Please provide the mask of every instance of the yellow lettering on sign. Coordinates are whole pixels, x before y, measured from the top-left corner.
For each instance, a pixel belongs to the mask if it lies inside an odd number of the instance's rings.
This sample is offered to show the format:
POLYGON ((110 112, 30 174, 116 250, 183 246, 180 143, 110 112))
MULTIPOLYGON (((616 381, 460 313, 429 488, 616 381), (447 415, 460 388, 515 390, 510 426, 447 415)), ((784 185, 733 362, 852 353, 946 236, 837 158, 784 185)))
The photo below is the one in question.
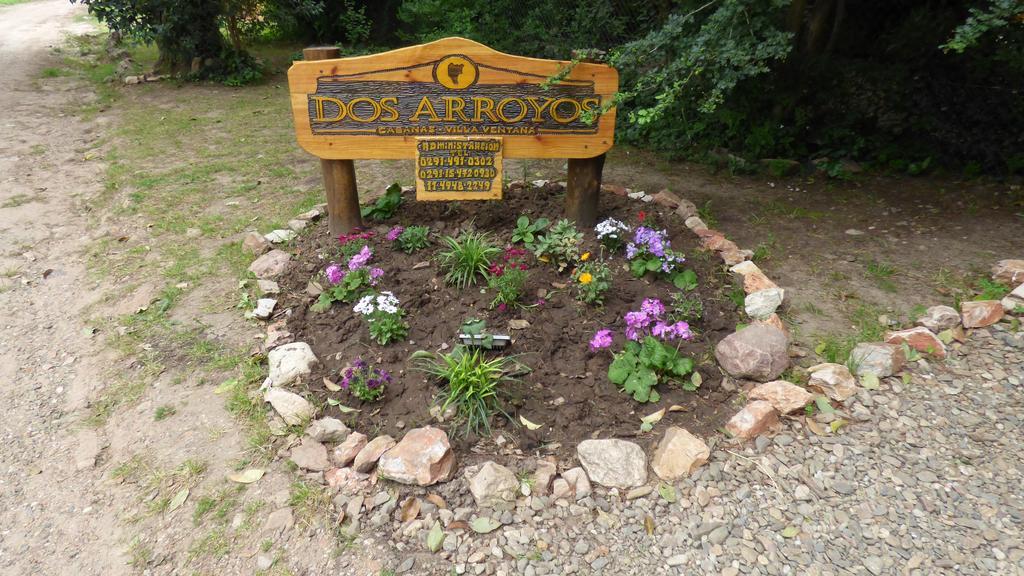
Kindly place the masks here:
POLYGON ((315 103, 315 120, 317 121, 334 122, 343 119, 346 114, 346 107, 343 101, 337 98, 321 96, 312 96, 315 103), (324 107, 323 105, 325 101, 333 103, 338 106, 339 110, 337 116, 330 118, 324 117, 324 107))
POLYGON ((415 112, 410 119, 412 122, 418 122, 420 114, 429 114, 430 122, 437 122, 441 121, 428 97, 424 96, 421 100, 415 112))
POLYGON ((557 122, 563 124, 569 123, 576 120, 581 115, 581 108, 580 103, 573 99, 565 98, 560 98, 551 105, 550 112, 551 117, 557 122), (569 103, 573 106, 574 110, 573 114, 567 118, 559 116, 559 106, 564 103, 569 103))
POLYGON ((526 100, 534 110, 533 122, 543 122, 542 114, 547 107, 553 102, 553 99, 549 98, 542 104, 538 104, 538 99, 534 97, 527 97, 526 100))
POLYGON ((482 115, 487 115, 491 122, 499 122, 494 112, 494 107, 495 103, 493 99, 486 97, 473 97, 474 111, 473 122, 482 122, 482 115))
POLYGON ((385 97, 380 99, 380 105, 382 112, 388 114, 380 116, 380 120, 384 122, 391 122, 399 119, 399 111, 393 106, 398 104, 398 97, 385 97))
POLYGON ((497 113, 501 118, 502 121, 508 123, 514 123, 523 119, 526 115, 528 111, 526 104, 520 98, 510 97, 502 100, 498 105, 497 113), (513 103, 520 107, 518 115, 511 118, 505 115, 505 109, 507 105, 513 103))
POLYGON ((354 121, 364 123, 373 122, 381 115, 381 106, 375 101, 369 98, 364 97, 360 97, 350 100, 348 107, 349 117, 354 121), (361 103, 368 103, 374 112, 368 117, 361 117, 356 114, 356 105, 361 103))
POLYGON ((445 117, 445 121, 455 121, 454 115, 457 114, 462 121, 467 122, 471 121, 463 113, 466 103, 463 98, 455 97, 444 97, 445 107, 446 112, 445 117))

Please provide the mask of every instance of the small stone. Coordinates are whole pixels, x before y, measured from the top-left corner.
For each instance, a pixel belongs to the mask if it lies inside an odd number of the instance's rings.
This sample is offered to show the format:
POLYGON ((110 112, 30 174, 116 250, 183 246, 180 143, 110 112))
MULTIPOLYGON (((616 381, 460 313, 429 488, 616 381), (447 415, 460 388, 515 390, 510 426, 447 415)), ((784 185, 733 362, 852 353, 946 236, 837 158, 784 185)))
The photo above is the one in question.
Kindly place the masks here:
POLYGON ((552 460, 544 459, 538 460, 536 470, 534 474, 534 482, 532 487, 532 491, 537 494, 543 496, 548 494, 551 488, 551 484, 557 473, 556 465, 552 460))
POLYGON ((585 470, 581 467, 576 467, 562 473, 562 478, 566 480, 573 489, 576 499, 580 500, 589 496, 592 491, 592 486, 585 470))
POLYGON ((675 211, 676 214, 685 221, 687 219, 698 214, 698 209, 694 203, 688 200, 680 198, 679 200, 679 204, 675 211))
POLYGON ((343 423, 337 419, 329 417, 325 417, 313 421, 307 429, 306 434, 318 442, 334 444, 344 441, 352 431, 343 423))
POLYGON ((653 196, 653 202, 673 210, 680 206, 681 201, 679 197, 667 189, 662 189, 653 196))
POLYGON ((277 510, 268 515, 261 532, 263 537, 272 539, 279 536, 294 525, 294 520, 292 510, 289 506, 277 510))
POLYGON ((94 467, 98 456, 101 450, 101 443, 97 431, 86 428, 77 433, 78 444, 74 454, 75 465, 76 469, 80 471, 94 467))
POLYGON ((1011 313, 1019 307, 1024 308, 1024 284, 1019 285, 1012 292, 1000 301, 1005 313, 1011 313))
POLYGON ((888 332, 885 336, 885 342, 898 345, 905 342, 911 348, 919 352, 931 355, 939 359, 946 358, 946 347, 936 335, 926 328, 922 327, 916 327, 914 328, 888 332))
POLYGON ((249 267, 249 271, 253 273, 257 278, 264 279, 271 279, 284 273, 290 265, 291 259, 291 255, 285 251, 275 249, 257 258, 249 267))
POLYGON ((582 466, 586 471, 591 481, 608 487, 629 488, 645 484, 647 480, 647 462, 645 453, 639 446, 631 442, 617 439, 587 439, 577 445, 577 455, 582 466))
POLYGON ((286 344, 292 341, 293 335, 287 329, 287 321, 282 319, 278 321, 270 323, 267 327, 267 335, 264 345, 267 350, 286 344))
POLYGON ((782 304, 784 297, 784 290, 779 288, 767 288, 747 295, 744 302, 745 312, 752 318, 759 319, 766 318, 775 313, 778 308, 782 304))
POLYGON ((292 448, 289 459, 302 469, 316 471, 323 471, 330 468, 330 464, 326 447, 319 442, 309 437, 304 437, 299 446, 292 448))
POLYGON ((722 339, 715 348, 715 356, 722 368, 730 375, 737 378, 748 378, 763 382, 775 379, 789 366, 788 340, 783 332, 772 327, 761 325, 752 325, 738 331, 722 339))
POLYGON ((302 425, 312 417, 314 411, 312 406, 306 399, 299 395, 283 389, 274 387, 269 387, 264 394, 264 400, 270 403, 274 409, 288 425, 302 425))
POLYGON ((399 483, 426 486, 449 480, 453 472, 455 464, 455 456, 451 449, 447 435, 443 430, 429 426, 409 430, 400 442, 381 456, 378 466, 378 475, 399 483))
POLYGON ((767 401, 781 414, 788 414, 802 409, 813 400, 814 395, 805 389, 789 382, 780 380, 770 382, 758 385, 749 392, 747 397, 751 400, 762 400, 767 401))
POLYGON ((337 467, 344 467, 349 465, 366 445, 368 440, 367 436, 361 433, 353 431, 348 436, 341 444, 336 447, 332 453, 332 459, 337 467))
POLYGON ((260 256, 268 250, 270 249, 270 244, 263 236, 257 232, 248 232, 244 238, 242 244, 244 249, 255 256, 260 256))
POLYGON ((648 495, 653 492, 653 487, 648 485, 633 488, 626 493, 626 500, 634 500, 648 495))
POLYGON ((1018 259, 1007 259, 998 261, 992 268, 992 279, 1011 286, 1015 286, 1024 282, 1024 260, 1018 259))
POLYGON ((257 300, 257 304, 255 308, 252 312, 252 317, 262 320, 269 319, 272 314, 276 306, 277 300, 270 298, 261 298, 257 300))
POLYGON ((288 242, 296 237, 296 232, 292 230, 278 229, 268 233, 264 236, 267 241, 272 244, 278 244, 288 242))
POLYGON ((835 401, 843 402, 855 395, 859 389, 856 380, 846 365, 831 363, 822 363, 808 369, 810 376, 808 387, 819 391, 835 401))
POLYGON ((789 336, 789 331, 779 315, 774 313, 764 318, 753 319, 750 325, 760 325, 769 327, 780 331, 785 335, 788 340, 789 336))
POLYGON ((355 471, 364 473, 368 473, 373 470, 381 456, 387 451, 394 447, 396 443, 394 439, 388 435, 381 435, 368 442, 359 452, 355 457, 352 466, 355 471))
POLYGON ((750 402, 730 419, 726 425, 726 429, 734 438, 749 439, 763 433, 770 427, 778 422, 778 413, 768 401, 755 400, 750 402))
POLYGON ((571 484, 563 478, 558 478, 553 481, 551 491, 551 497, 553 500, 564 499, 570 499, 573 495, 573 490, 571 484))
POLYGON ((857 376, 863 376, 867 374, 873 374, 880 378, 888 377, 901 371, 906 361, 902 346, 884 343, 860 343, 851 351, 850 362, 855 368, 857 376))
POLYGON ((297 233, 303 230, 307 225, 307 220, 299 219, 288 220, 287 225, 290 230, 297 233))
POLYGON ((294 342, 277 347, 268 353, 269 375, 272 385, 277 386, 287 385, 310 374, 313 368, 318 362, 309 345, 303 342, 294 342))
POLYGON ((691 216, 685 220, 685 224, 689 229, 693 231, 702 230, 707 230, 708 228, 706 224, 697 216, 691 216))
POLYGON ((706 462, 710 456, 710 450, 706 443, 683 428, 672 426, 667 429, 664 436, 652 458, 652 467, 655 473, 663 480, 671 482, 690 476, 699 467, 706 462))
POLYGON ((961 304, 962 321, 964 328, 976 328, 989 326, 997 323, 1002 319, 1005 314, 1001 303, 996 300, 988 300, 984 301, 966 301, 961 304))
POLYGON ((277 282, 270 280, 262 279, 257 281, 257 286, 261 294, 270 295, 275 295, 280 293, 280 288, 277 282))
POLYGON ((481 507, 491 507, 500 506, 510 502, 514 502, 519 488, 519 482, 514 473, 507 468, 492 461, 486 461, 480 469, 469 481, 470 491, 477 505, 481 507))
POLYGON ((953 307, 942 305, 938 305, 927 308, 925 314, 916 319, 916 324, 937 333, 954 327, 960 324, 960 315, 953 307))
POLYGON ((764 290, 771 289, 776 289, 779 287, 766 276, 754 262, 749 261, 745 261, 731 267, 730 271, 742 278, 745 293, 750 294, 764 290))

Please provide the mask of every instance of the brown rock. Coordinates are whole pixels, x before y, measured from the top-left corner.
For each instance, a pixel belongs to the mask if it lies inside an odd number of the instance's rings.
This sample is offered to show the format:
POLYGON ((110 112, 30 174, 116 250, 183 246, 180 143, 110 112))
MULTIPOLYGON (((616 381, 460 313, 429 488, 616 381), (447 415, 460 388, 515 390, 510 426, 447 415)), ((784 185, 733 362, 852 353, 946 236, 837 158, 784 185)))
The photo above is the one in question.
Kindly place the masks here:
POLYGON ((480 468, 478 472, 469 479, 469 487, 472 495, 478 506, 485 507, 500 506, 507 503, 514 502, 519 489, 520 484, 514 473, 507 468, 492 461, 487 461, 480 468))
POLYGON ((573 496, 573 487, 563 478, 558 478, 552 483, 551 498, 555 500, 562 499, 571 499, 573 496))
POLYGON ((661 479, 671 482, 690 476, 696 469, 706 462, 710 455, 710 450, 705 442, 682 428, 673 426, 667 429, 664 436, 652 458, 652 467, 654 471, 661 479))
POLYGON ((1024 283, 1024 260, 1018 259, 1007 259, 998 261, 992 268, 992 276, 993 280, 1012 286, 1024 283))
POLYGON ((736 378, 752 379, 761 382, 765 382, 775 379, 789 366, 788 339, 782 331, 767 325, 751 325, 728 336, 720 341, 715 349, 715 356, 722 368, 730 375, 736 378))
POLYGON ((783 380, 778 380, 758 385, 749 392, 747 397, 751 400, 763 400, 768 402, 781 414, 786 414, 802 409, 813 400, 814 395, 802 387, 783 380))
POLYGON ((685 220, 698 214, 698 210, 695 204, 685 199, 680 198, 678 206, 675 211, 677 215, 685 220))
POLYGON ((777 288, 779 287, 770 279, 766 276, 754 262, 749 261, 745 261, 731 267, 730 271, 742 278, 745 293, 749 294, 763 290, 777 288))
POLYGON ((566 471, 562 474, 562 478, 566 480, 572 488, 577 500, 584 498, 590 495, 592 491, 592 487, 588 476, 585 470, 581 467, 577 467, 566 471))
POLYGON ((726 429, 733 437, 745 439, 753 438, 763 433, 770 427, 778 422, 778 413, 769 402, 757 400, 749 403, 741 410, 732 417, 726 425, 726 429))
POLYGON ((914 328, 888 332, 885 336, 885 342, 892 344, 901 344, 905 342, 909 347, 922 353, 929 354, 937 358, 942 359, 946 357, 946 347, 936 335, 926 328, 922 327, 916 327, 914 328))
POLYGON ((270 245, 264 236, 256 232, 248 232, 243 240, 243 248, 255 256, 261 255, 270 249, 270 245))
POLYGON ((697 216, 691 216, 685 220, 685 225, 691 230, 695 232, 702 230, 707 230, 707 225, 697 216))
POLYGON ((602 184, 601 188, 602 192, 611 193, 623 197, 627 195, 627 189, 621 186, 613 184, 602 184))
POLYGON ((356 456, 353 462, 352 466, 355 471, 364 473, 368 473, 373 470, 378 461, 383 454, 395 446, 396 442, 390 435, 381 435, 368 442, 356 456))
POLYGON ((267 327, 267 334, 264 347, 268 350, 279 346, 293 342, 293 335, 287 329, 287 320, 283 319, 270 323, 267 327))
POLYGON ((326 447, 312 438, 308 437, 304 437, 299 446, 292 448, 289 459, 302 469, 316 471, 324 471, 331 467, 326 447))
POLYGON ((723 262, 727 266, 733 266, 741 263, 752 257, 752 253, 748 250, 734 249, 730 249, 719 252, 719 255, 723 262))
POLYGON ((276 277, 284 273, 290 265, 291 255, 284 251, 275 249, 259 257, 250 265, 249 270, 258 278, 263 279, 276 277))
POLYGON ((413 484, 421 486, 427 486, 450 479, 454 468, 455 458, 446 433, 440 429, 428 426, 409 430, 400 442, 381 456, 377 468, 379 476, 404 484, 413 484))
POLYGON ((771 327, 781 331, 789 338, 789 331, 785 324, 777 313, 773 313, 769 316, 761 319, 753 319, 751 323, 753 325, 762 325, 771 327))
POLYGON ((345 440, 332 451, 332 458, 336 466, 341 467, 346 467, 354 460, 359 453, 367 445, 367 436, 358 432, 352 432, 345 440))
POLYGON ((538 460, 534 477, 534 483, 532 489, 533 493, 542 496, 548 494, 551 488, 551 484, 557 473, 557 468, 553 457, 549 457, 544 459, 538 460))
POLYGON ((998 323, 1003 317, 1005 313, 1001 302, 996 300, 988 300, 984 301, 966 301, 961 304, 962 323, 965 328, 976 328, 988 326, 998 323))
POLYGON ((681 201, 679 197, 667 189, 662 189, 653 196, 653 202, 674 210, 680 205, 681 201))
POLYGON ((961 319, 959 314, 953 307, 942 305, 929 307, 926 311, 925 314, 916 319, 916 324, 927 328, 932 331, 937 333, 954 327, 960 324, 961 319))
POLYGON ((1012 313, 1019 307, 1024 307, 1024 284, 1022 284, 1015 288, 1011 293, 1001 300, 1001 304, 1003 307, 1005 313, 1012 313))
POLYGON ((809 368, 810 376, 808 387, 812 389, 818 390, 830 398, 837 401, 842 402, 855 395, 858 390, 856 380, 846 365, 831 363, 823 363, 809 368))

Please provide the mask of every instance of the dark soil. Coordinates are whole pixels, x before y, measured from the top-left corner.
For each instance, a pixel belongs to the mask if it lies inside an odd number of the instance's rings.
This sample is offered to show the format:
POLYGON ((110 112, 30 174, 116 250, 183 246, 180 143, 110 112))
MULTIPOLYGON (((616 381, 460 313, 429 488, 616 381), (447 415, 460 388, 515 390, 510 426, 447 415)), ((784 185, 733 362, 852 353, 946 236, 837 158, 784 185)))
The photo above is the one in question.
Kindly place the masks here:
MULTIPOLYGON (((386 270, 381 287, 395 293, 408 313, 409 341, 382 347, 371 341, 365 322, 351 312, 351 305, 337 303, 324 314, 308 311, 315 299, 306 293, 307 282, 338 256, 339 244, 322 222, 297 241, 298 262, 281 282, 282 304, 291 309, 287 327, 297 340, 307 342, 323 363, 310 383, 310 392, 322 399, 332 397, 362 411, 353 417, 325 404, 327 413, 349 422, 358 429, 401 436, 403 430, 435 422, 429 412, 441 384, 410 368, 409 355, 418 350, 438 351, 455 345, 458 329, 467 318, 485 318, 490 333, 511 335, 514 343, 502 353, 514 355, 533 370, 508 388, 507 412, 516 420, 513 424, 500 415, 494 419, 492 439, 500 435, 527 454, 539 450, 568 455, 579 441, 593 437, 628 437, 638 435, 642 416, 677 404, 684 409, 667 413, 661 423, 679 425, 698 435, 713 433, 732 413, 731 394, 720 389, 721 376, 711 353, 715 344, 734 329, 740 317, 728 296, 729 278, 715 261, 696 249, 696 240, 677 217, 657 213, 659 206, 644 205, 613 195, 602 196, 601 217, 614 216, 635 226, 640 208, 646 211, 647 223, 669 228, 673 248, 685 253, 700 282, 695 292, 704 304, 704 320, 692 324, 698 335, 680 350, 693 359, 705 382, 697 392, 686 392, 676 386, 660 384, 661 402, 641 405, 617 389, 605 376, 612 357, 608 351, 592 354, 586 344, 597 329, 610 326, 617 332, 615 350, 621 346, 624 313, 638 309, 643 298, 658 297, 668 304, 675 289, 669 282, 633 278, 624 268, 621 254, 610 260, 615 276, 602 308, 576 302, 571 288, 558 288, 570 282, 569 275, 532 259, 524 304, 534 304, 540 291, 546 291, 544 305, 503 312, 488 309, 493 295, 481 285, 461 291, 446 285, 434 261, 437 245, 410 255, 393 249, 383 236, 391 225, 429 225, 436 239, 472 227, 490 232, 496 239, 509 239, 517 216, 559 218, 564 198, 560 187, 551 183, 544 188, 509 190, 502 202, 424 203, 407 196, 395 218, 375 228, 373 264, 386 270), (359 356, 396 376, 381 402, 365 405, 345 391, 330 394, 322 382, 322 376, 340 382, 339 371, 359 356), (524 330, 508 331, 511 319, 525 319, 532 325, 524 330), (533 432, 518 423, 519 414, 542 427, 533 432), (429 267, 413 269, 420 262, 430 262, 429 267)), ((461 428, 448 428, 454 444, 465 449, 483 439, 460 436, 461 428)), ((598 253, 592 233, 588 233, 583 248, 598 253)), ((476 450, 494 450, 485 438, 476 450)))

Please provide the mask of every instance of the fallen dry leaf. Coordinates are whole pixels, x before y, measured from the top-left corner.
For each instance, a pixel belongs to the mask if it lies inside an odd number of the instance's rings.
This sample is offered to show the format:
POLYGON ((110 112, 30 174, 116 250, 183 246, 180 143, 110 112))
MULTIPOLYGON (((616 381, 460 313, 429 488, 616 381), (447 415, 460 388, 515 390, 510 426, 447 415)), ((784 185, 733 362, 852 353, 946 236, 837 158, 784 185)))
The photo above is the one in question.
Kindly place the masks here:
POLYGON ((439 495, 435 494, 428 494, 426 497, 427 500, 432 503, 440 509, 446 509, 447 507, 445 500, 439 495))
POLYGON ((409 497, 401 504, 401 519, 404 524, 416 518, 419 514, 421 505, 419 499, 415 497, 409 497))

